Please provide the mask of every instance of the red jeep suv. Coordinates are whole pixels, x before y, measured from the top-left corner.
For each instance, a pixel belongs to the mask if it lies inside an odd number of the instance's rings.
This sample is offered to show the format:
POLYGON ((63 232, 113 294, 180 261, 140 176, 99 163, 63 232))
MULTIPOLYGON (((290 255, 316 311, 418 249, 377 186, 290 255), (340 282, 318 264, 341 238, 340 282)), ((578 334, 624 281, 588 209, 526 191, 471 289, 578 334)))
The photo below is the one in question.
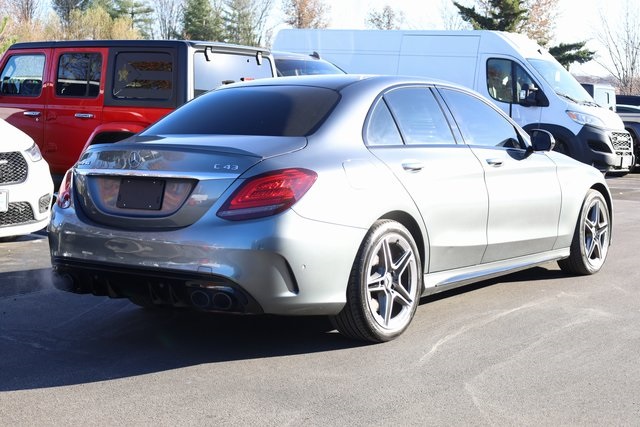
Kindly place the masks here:
POLYGON ((91 41, 34 42, 13 44, 0 60, 0 117, 24 131, 36 141, 49 165, 55 182, 59 182, 64 173, 75 163, 85 145, 118 141, 140 131, 175 108, 207 91, 232 82, 275 76, 275 64, 269 51, 259 48, 210 42, 148 40, 108 41, 91 41))

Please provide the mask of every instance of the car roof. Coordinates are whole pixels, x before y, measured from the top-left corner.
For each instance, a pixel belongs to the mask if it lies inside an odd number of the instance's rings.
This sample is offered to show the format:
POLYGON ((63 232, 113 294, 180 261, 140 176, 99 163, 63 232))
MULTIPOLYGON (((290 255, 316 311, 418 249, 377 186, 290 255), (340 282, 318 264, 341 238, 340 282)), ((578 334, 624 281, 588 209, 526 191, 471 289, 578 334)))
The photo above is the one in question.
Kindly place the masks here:
POLYGON ((246 82, 241 82, 218 88, 217 90, 224 90, 228 88, 247 86, 308 86, 321 87, 338 91, 343 89, 348 86, 356 84, 363 83, 372 88, 377 87, 382 88, 391 86, 409 84, 436 85, 458 88, 467 92, 473 92, 473 91, 457 84, 441 80, 418 77, 387 75, 342 74, 330 74, 326 75, 311 75, 291 76, 262 79, 258 79, 246 82))

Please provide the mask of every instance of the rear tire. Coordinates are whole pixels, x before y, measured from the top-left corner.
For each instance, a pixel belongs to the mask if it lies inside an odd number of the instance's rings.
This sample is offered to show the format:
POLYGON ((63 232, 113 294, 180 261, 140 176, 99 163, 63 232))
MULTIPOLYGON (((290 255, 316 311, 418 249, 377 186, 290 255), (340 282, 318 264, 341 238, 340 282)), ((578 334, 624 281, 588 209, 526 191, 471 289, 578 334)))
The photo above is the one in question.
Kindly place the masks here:
POLYGON ((570 256, 557 262, 562 271, 573 274, 582 275, 590 275, 598 272, 605 262, 610 242, 610 213, 608 204, 602 194, 595 190, 589 190, 586 196, 578 218, 570 250, 570 256))
POLYGON ((351 272, 347 289, 347 303, 339 314, 330 318, 334 326, 344 335, 355 339, 372 342, 383 342, 391 340, 403 333, 410 324, 418 305, 422 287, 422 278, 420 256, 413 238, 407 229, 397 222, 389 220, 376 221, 362 243, 351 272))

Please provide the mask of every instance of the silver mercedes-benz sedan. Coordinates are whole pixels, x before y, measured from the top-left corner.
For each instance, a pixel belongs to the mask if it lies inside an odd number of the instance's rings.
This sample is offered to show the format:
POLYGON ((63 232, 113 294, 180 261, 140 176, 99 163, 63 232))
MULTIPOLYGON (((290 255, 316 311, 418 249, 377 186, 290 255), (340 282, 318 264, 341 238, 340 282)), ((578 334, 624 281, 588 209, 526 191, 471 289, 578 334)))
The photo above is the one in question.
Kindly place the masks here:
POLYGON ((268 79, 226 86, 195 99, 137 135, 118 143, 89 146, 63 181, 48 230, 56 287, 72 292, 126 298, 141 306, 189 307, 205 311, 250 314, 327 315, 343 335, 372 342, 388 341, 400 335, 410 324, 421 296, 552 261, 571 274, 596 274, 604 264, 611 238, 612 200, 602 173, 552 150, 552 135, 537 129, 531 138, 505 115, 476 93, 444 82, 385 76, 336 75, 268 79))

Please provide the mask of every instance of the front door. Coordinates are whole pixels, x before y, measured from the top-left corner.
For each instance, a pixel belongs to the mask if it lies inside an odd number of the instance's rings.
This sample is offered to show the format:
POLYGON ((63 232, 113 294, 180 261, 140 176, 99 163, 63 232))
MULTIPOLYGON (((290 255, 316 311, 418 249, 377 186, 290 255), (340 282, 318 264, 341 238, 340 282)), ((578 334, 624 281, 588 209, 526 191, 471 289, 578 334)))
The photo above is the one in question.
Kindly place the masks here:
POLYGON ((552 249, 557 237, 561 202, 561 192, 554 162, 544 153, 529 152, 521 135, 512 123, 486 102, 452 89, 440 89, 443 95, 454 114, 466 142, 480 162, 485 173, 486 186, 489 196, 489 213, 487 229, 487 248, 482 261, 484 263, 528 255, 552 249))

